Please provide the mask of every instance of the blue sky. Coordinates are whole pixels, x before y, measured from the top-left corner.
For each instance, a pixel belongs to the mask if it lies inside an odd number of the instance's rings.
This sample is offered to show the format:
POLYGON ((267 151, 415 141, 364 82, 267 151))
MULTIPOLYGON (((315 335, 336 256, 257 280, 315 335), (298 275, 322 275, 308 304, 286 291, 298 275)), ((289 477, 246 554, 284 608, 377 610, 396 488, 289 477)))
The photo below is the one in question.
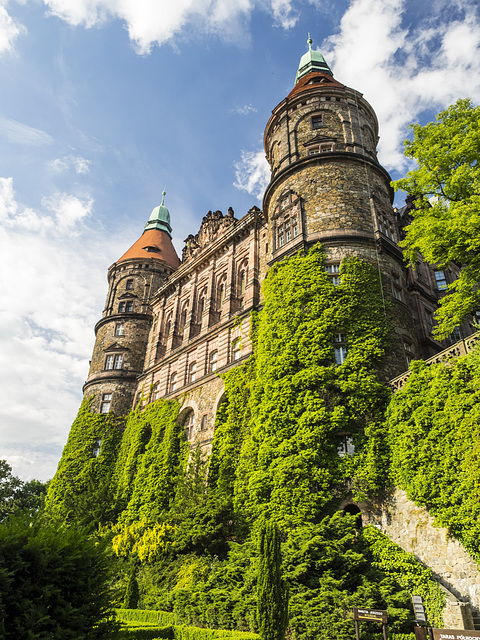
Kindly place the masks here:
POLYGON ((338 79, 362 92, 376 110, 380 124, 379 159, 396 179, 409 168, 401 153, 409 122, 427 122, 438 111, 464 96, 480 102, 480 11, 477 0, 178 0, 174 3, 161 0, 0 0, 0 359, 0 454, 23 479, 52 477, 79 405, 93 342, 93 326, 103 310, 107 268, 138 238, 153 207, 159 203, 164 187, 178 253, 186 236, 197 231, 202 217, 210 209, 227 210, 231 205, 239 218, 254 204, 259 206, 268 176, 262 145, 263 131, 272 109, 290 91, 309 31, 338 79))

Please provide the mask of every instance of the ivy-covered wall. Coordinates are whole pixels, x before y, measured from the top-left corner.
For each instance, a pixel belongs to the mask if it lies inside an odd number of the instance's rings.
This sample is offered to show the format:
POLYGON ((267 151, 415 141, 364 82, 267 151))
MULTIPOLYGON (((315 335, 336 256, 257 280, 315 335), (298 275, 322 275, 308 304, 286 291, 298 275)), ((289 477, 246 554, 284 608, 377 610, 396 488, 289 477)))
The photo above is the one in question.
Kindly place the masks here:
POLYGON ((264 283, 264 308, 252 317, 254 354, 248 361, 224 374, 225 398, 217 413, 210 460, 186 443, 177 402, 158 400, 126 417, 125 422, 91 413, 88 404, 83 405, 75 422, 48 497, 47 510, 54 517, 100 524, 118 558, 117 587, 124 588, 129 576, 136 575, 140 589, 140 607, 172 611, 185 623, 256 631, 255 594, 258 569, 258 527, 264 520, 275 521, 281 532, 284 574, 292 592, 290 626, 293 639, 350 637, 353 627, 348 613, 354 605, 388 608, 395 633, 411 631, 410 592, 422 582, 432 620, 440 625, 442 602, 430 573, 373 529, 360 535, 354 518, 337 511, 345 497, 366 501, 394 484, 404 488, 413 500, 430 508, 472 552, 478 553, 478 504, 474 497, 478 482, 478 356, 472 356, 454 365, 427 368, 417 363, 405 389, 394 396, 377 376, 387 358, 391 335, 390 311, 382 299, 377 267, 353 257, 342 261, 339 285, 335 287, 325 270, 322 247, 316 246, 307 255, 296 255, 274 265, 264 283), (356 455, 338 455, 338 447, 348 437, 356 455), (101 438, 100 454, 93 458, 93 446, 101 438))

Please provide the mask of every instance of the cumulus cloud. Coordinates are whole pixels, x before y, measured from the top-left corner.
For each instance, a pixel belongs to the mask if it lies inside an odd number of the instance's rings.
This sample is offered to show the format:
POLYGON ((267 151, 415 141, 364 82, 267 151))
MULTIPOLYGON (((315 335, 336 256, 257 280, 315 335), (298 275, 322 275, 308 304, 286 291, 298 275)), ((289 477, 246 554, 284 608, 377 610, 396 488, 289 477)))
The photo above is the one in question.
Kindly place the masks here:
POLYGON ((275 25, 285 29, 291 29, 296 23, 301 12, 293 0, 235 0, 181 0, 174 2, 166 0, 95 0, 44 0, 51 13, 61 18, 72 25, 90 27, 101 24, 109 19, 121 19, 125 24, 130 37, 139 54, 148 54, 154 45, 161 45, 171 40, 176 36, 193 28, 198 33, 218 35, 226 40, 240 42, 248 36, 247 25, 252 11, 256 8, 269 11, 275 25))
POLYGON ((480 102, 480 85, 472 80, 480 75, 480 13, 478 4, 472 0, 453 0, 449 5, 449 20, 445 19, 443 2, 432 2, 428 18, 405 25, 403 21, 407 0, 352 0, 340 23, 339 32, 322 43, 321 49, 338 79, 347 85, 360 89, 375 109, 381 125, 381 138, 379 148, 380 159, 387 168, 401 171, 406 168, 402 142, 406 136, 408 123, 416 121, 421 113, 428 109, 441 110, 460 97, 470 97, 476 102, 480 102))
POLYGON ((238 115, 247 115, 250 113, 257 112, 257 110, 253 105, 249 104, 245 104, 244 106, 240 107, 235 107, 232 111, 232 112, 237 114, 238 115))
POLYGON ((0 178, 0 288, 2 295, 0 306, 0 365, 3 399, 0 408, 0 446, 3 456, 12 464, 14 473, 24 478, 35 477, 46 479, 53 475, 81 398, 81 388, 88 372, 88 361, 93 343, 93 327, 100 314, 105 294, 105 270, 121 252, 117 238, 109 238, 108 244, 99 229, 88 225, 93 205, 91 198, 80 199, 69 194, 55 194, 44 198, 37 210, 24 207, 18 200, 14 190, 12 178, 0 178))
POLYGON ((86 174, 90 172, 90 161, 80 156, 68 155, 61 158, 57 158, 50 162, 50 165, 53 170, 57 172, 64 172, 68 171, 72 169, 78 174, 86 174))
POLYGON ((239 189, 245 191, 261 200, 266 187, 270 179, 270 169, 263 150, 257 151, 248 151, 242 150, 241 155, 241 160, 234 164, 235 172, 235 179, 234 186, 239 189))
POLYGON ((14 120, 0 117, 0 136, 2 137, 7 141, 14 144, 23 144, 27 145, 40 146, 53 143, 53 139, 48 133, 25 124, 14 120))
POLYGON ((5 6, 6 3, 0 3, 0 56, 10 52, 13 50, 15 41, 20 33, 24 31, 24 27, 13 19, 8 13, 5 6))

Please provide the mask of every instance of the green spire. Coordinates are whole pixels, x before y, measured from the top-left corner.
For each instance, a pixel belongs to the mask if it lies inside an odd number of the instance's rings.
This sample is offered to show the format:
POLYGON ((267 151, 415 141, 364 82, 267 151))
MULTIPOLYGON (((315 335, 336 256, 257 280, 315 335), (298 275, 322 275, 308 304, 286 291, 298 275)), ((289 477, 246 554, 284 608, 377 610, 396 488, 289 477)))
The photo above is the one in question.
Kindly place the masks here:
POLYGON ((307 42, 310 50, 302 56, 300 61, 298 70, 296 76, 295 84, 297 84, 300 79, 311 72, 318 71, 333 76, 333 75, 322 54, 318 51, 313 50, 312 47, 313 40, 311 38, 309 33, 307 42))
POLYGON ((171 233, 172 229, 170 223, 170 215, 168 209, 164 205, 164 201, 166 193, 167 192, 163 191, 162 196, 162 200, 160 205, 154 208, 146 225, 145 226, 144 231, 155 229, 161 230, 166 232, 171 239, 171 233))

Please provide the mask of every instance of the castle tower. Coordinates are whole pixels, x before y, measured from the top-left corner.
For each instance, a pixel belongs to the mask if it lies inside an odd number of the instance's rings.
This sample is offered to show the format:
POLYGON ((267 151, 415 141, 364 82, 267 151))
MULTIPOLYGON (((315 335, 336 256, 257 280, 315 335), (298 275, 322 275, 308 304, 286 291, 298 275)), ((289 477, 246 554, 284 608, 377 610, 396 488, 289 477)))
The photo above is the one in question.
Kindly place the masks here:
POLYGON ((108 269, 109 289, 102 317, 95 326, 96 338, 88 377, 83 389, 85 397, 95 396, 91 407, 97 412, 104 413, 111 411, 118 415, 126 414, 131 408, 137 383, 137 377, 142 373, 148 336, 152 322, 152 313, 150 303, 152 296, 178 266, 180 262, 171 240, 170 213, 163 203, 154 208, 141 236, 120 259, 108 269))
POLYGON ((390 176, 377 160, 378 122, 374 111, 362 94, 336 81, 321 53, 312 49, 312 41, 309 37, 309 51, 302 56, 293 89, 274 109, 265 130, 264 145, 272 176, 264 197, 263 210, 269 227, 270 264, 320 241, 325 247, 327 258, 326 267, 333 280, 337 282, 340 262, 345 256, 357 256, 376 265, 382 274, 385 300, 391 302, 394 308, 396 338, 388 367, 383 373, 387 379, 406 369, 405 351, 408 347, 412 353, 418 353, 418 346, 414 341, 402 253, 398 246, 397 228, 392 207, 393 193, 390 176))

